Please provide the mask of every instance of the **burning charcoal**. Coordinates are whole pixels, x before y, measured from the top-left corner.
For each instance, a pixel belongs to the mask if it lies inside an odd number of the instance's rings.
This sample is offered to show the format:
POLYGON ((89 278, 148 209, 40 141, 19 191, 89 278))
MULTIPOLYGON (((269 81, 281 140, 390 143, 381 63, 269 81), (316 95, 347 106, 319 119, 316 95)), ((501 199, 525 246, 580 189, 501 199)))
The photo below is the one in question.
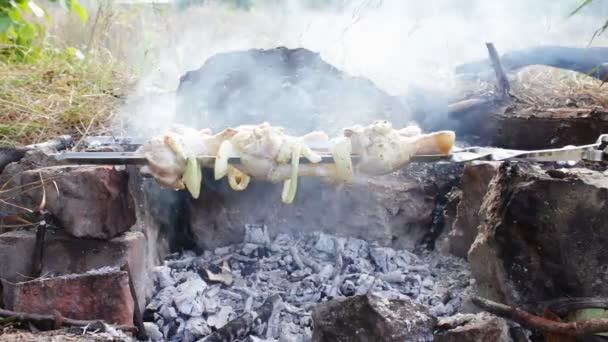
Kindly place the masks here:
POLYGON ((220 283, 228 286, 232 285, 233 281, 233 277, 230 269, 226 260, 221 267, 215 265, 211 265, 205 270, 206 280, 212 283, 220 283))
POLYGON ((146 308, 158 312, 162 306, 168 305, 172 305, 174 295, 178 290, 174 287, 170 286, 160 290, 150 302, 146 308))
POLYGON ((389 248, 380 247, 370 248, 370 255, 372 260, 377 267, 383 272, 388 272, 393 270, 392 264, 392 260, 396 254, 394 250, 389 248))
POLYGON ((290 322, 283 322, 280 326, 280 336, 281 336, 279 340, 281 342, 287 342, 289 341, 298 342, 301 340, 298 336, 300 331, 299 327, 295 324, 290 322))
POLYGON ((284 303, 279 296, 273 306, 272 312, 268 320, 266 329, 265 338, 278 338, 280 333, 279 329, 280 319, 281 313, 284 307, 284 303))
POLYGON ((241 339, 247 336, 253 331, 257 330, 267 322, 275 306, 280 298, 278 295, 273 295, 266 300, 259 308, 252 312, 245 312, 227 323, 211 335, 208 336, 200 341, 207 342, 233 341, 241 339))
POLYGON ((370 252, 368 243, 360 239, 352 238, 348 238, 344 247, 344 255, 352 259, 363 258, 367 258, 370 252))
POLYGON ((166 266, 158 266, 153 269, 154 281, 158 289, 161 289, 175 285, 175 281, 171 275, 171 269, 166 266))
POLYGON ((266 225, 252 224, 246 224, 245 227, 245 234, 244 243, 250 243, 255 244, 263 246, 270 246, 270 240, 267 227, 266 225))
POLYGON ((184 342, 191 342, 197 341, 202 338, 206 336, 211 334, 212 332, 204 318, 198 317, 192 317, 186 322, 185 326, 184 337, 184 342))
POLYGON ((158 312, 161 317, 166 321, 172 320, 178 317, 177 313, 174 307, 165 305, 161 307, 161 308, 158 312))
POLYGON ((253 303, 254 299, 252 296, 249 296, 246 301, 244 311, 251 311, 252 307, 253 307, 253 303))
POLYGON ((186 315, 193 316, 199 316, 203 314, 204 310, 202 295, 207 286, 205 282, 197 276, 197 278, 191 278, 178 286, 177 291, 174 297, 174 302, 178 311, 186 315))
POLYGON ((405 277, 406 276, 399 271, 392 271, 392 272, 381 274, 378 275, 378 278, 386 282, 393 283, 400 283, 405 282, 405 277))
POLYGON ((422 283, 422 286, 429 289, 433 287, 434 283, 434 282, 431 277, 425 277, 422 283))
POLYGON ((418 275, 417 277, 407 276, 405 279, 403 286, 401 288, 403 293, 404 293, 413 298, 417 298, 419 296, 420 292, 421 284, 420 278, 418 275))
POLYGON ((357 291, 357 288, 353 281, 349 280, 345 280, 340 287, 340 291, 343 296, 347 297, 355 295, 357 291))
POLYGON ((325 253, 329 255, 333 255, 335 250, 335 238, 327 234, 321 233, 319 233, 318 238, 314 246, 314 248, 318 251, 325 253))
POLYGON ((356 294, 359 295, 364 295, 370 292, 370 291, 374 285, 376 278, 370 275, 364 274, 362 274, 357 281, 357 289, 356 294))
POLYGON ((243 341, 248 342, 277 342, 277 340, 273 338, 261 338, 251 335, 245 340, 243 341))
POLYGON ((259 246, 255 244, 251 243, 245 243, 242 248, 241 251, 242 254, 247 256, 251 256, 253 253, 259 246))
POLYGON ((182 283, 191 279, 200 279, 200 277, 197 272, 190 271, 180 272, 178 271, 174 273, 174 278, 177 284, 178 283, 182 283))
POLYGON ((159 328, 156 324, 148 322, 144 322, 144 329, 145 327, 146 334, 150 339, 151 342, 162 342, 163 340, 163 336, 159 328))
POLYGON ((215 255, 218 256, 226 255, 232 252, 232 247, 228 246, 224 247, 220 247, 215 249, 214 252, 215 255))
POLYGON ((162 330, 163 334, 167 340, 169 340, 173 337, 177 335, 178 331, 179 323, 181 323, 177 320, 170 320, 172 321, 167 321, 167 325, 164 326, 162 330))
POLYGON ((291 273, 290 275, 290 279, 292 282, 296 282, 300 281, 311 274, 310 273, 305 271, 310 269, 307 268, 306 270, 297 270, 291 273))
POLYGON ((449 304, 447 304, 439 303, 439 304, 430 308, 429 311, 432 315, 438 317, 442 317, 452 315, 455 311, 453 307, 449 304))
POLYGON ((232 308, 227 306, 223 306, 217 314, 212 315, 211 314, 207 320, 208 326, 218 329, 226 325, 234 316, 234 312, 232 308))
POLYGON ((221 288, 220 293, 223 295, 230 298, 234 299, 238 301, 241 301, 243 298, 240 294, 230 291, 222 289, 221 288))
POLYGON ((320 279, 324 282, 330 279, 334 273, 334 268, 332 265, 328 264, 322 268, 318 275, 320 279))

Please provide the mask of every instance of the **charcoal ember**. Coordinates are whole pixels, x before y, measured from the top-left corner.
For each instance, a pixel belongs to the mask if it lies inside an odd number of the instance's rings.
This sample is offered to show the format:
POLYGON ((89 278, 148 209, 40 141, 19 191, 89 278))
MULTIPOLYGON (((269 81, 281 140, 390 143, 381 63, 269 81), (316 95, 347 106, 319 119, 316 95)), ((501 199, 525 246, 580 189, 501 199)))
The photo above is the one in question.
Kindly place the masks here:
POLYGON ((176 292, 174 296, 174 302, 177 309, 182 314, 190 316, 201 316, 204 311, 204 307, 202 295, 207 285, 199 276, 190 278, 176 287, 176 292))
POLYGON ((177 289, 172 286, 163 288, 156 293, 147 306, 146 308, 157 312, 161 310, 162 307, 167 306, 171 306, 173 302, 174 295, 177 293, 177 289))
POLYGON ((370 254, 371 258, 376 266, 378 267, 380 271, 384 272, 388 272, 394 270, 393 258, 394 258, 396 254, 394 250, 389 248, 382 247, 370 248, 370 254))
POLYGON ((343 256, 353 259, 357 259, 362 258, 367 259, 370 253, 369 244, 365 241, 360 239, 352 238, 348 238, 346 241, 343 252, 343 256))
POLYGON ((340 287, 340 291, 343 296, 347 297, 354 296, 357 292, 357 287, 354 282, 350 280, 345 280, 340 287))
POLYGON ((318 233, 318 238, 314 246, 315 250, 321 252, 331 255, 333 255, 336 249, 336 241, 334 237, 327 234, 321 233, 319 235, 318 233))
MULTIPOLYGON (((465 291, 469 273, 465 269, 467 264, 451 261, 459 258, 443 255, 437 260, 430 256, 420 257, 409 252, 397 251, 387 248, 383 249, 384 260, 390 260, 387 272, 383 272, 375 264, 368 244, 363 240, 351 238, 340 238, 324 233, 323 242, 332 241, 332 253, 327 245, 326 252, 317 249, 321 234, 311 233, 295 238, 285 234, 277 236, 269 247, 245 242, 224 248, 216 253, 204 253, 200 256, 182 255, 177 261, 185 263, 184 269, 173 269, 170 273, 178 287, 184 283, 200 277, 188 264, 197 264, 207 265, 222 256, 230 256, 229 260, 233 281, 232 285, 208 284, 200 297, 204 311, 201 317, 211 329, 222 330, 222 324, 229 324, 236 315, 254 312, 265 303, 268 293, 281 293, 284 299, 283 308, 278 315, 276 310, 266 323, 248 326, 245 331, 257 337, 274 337, 280 340, 310 341, 312 337, 311 311, 320 303, 332 298, 349 298, 370 293, 386 300, 414 301, 445 315, 455 311, 462 303, 461 293, 465 291), (266 250, 264 255, 254 253, 244 257, 241 253, 247 244, 266 250), (304 268, 295 267, 294 249, 304 268), (226 308, 233 310, 226 316, 226 308), (275 330, 281 331, 281 325, 284 331, 277 334, 275 330), (222 315, 229 317, 221 320, 222 315)), ((187 339, 189 317, 176 309, 173 298, 177 289, 170 286, 171 290, 156 293, 147 309, 154 312, 155 322, 165 331, 175 312, 184 324, 170 327, 174 330, 172 339, 187 339)), ((159 269, 159 273, 167 272, 159 269)))
POLYGON ((171 274, 171 269, 166 266, 158 266, 153 269, 154 283, 157 288, 161 289, 169 287, 175 285, 175 281, 171 274))
POLYGON ((146 334, 149 337, 151 342, 162 342, 163 340, 163 336, 159 328, 156 324, 149 322, 144 322, 144 326, 146 334))
POLYGON ((270 244, 270 239, 268 234, 268 230, 266 225, 251 224, 245 224, 245 235, 244 242, 258 245, 269 246, 270 244))
POLYGON ((427 310, 422 306, 406 300, 390 300, 374 295, 362 295, 341 299, 335 299, 318 305, 314 308, 312 316, 314 326, 313 335, 313 341, 422 341, 433 341, 433 330, 437 320, 428 314, 427 310))
POLYGON ((231 320, 234 318, 235 314, 232 308, 227 306, 223 306, 217 313, 208 317, 207 322, 209 326, 214 328, 218 329, 224 326, 231 320))
POLYGON ((373 287, 375 283, 377 280, 374 276, 367 274, 361 274, 357 280, 356 284, 357 286, 357 290, 356 294, 359 295, 363 295, 368 294, 373 287))
POLYGON ((177 318, 178 316, 176 309, 173 306, 163 305, 158 312, 159 315, 166 321, 172 320, 177 318))
POLYGON ((204 318, 198 317, 191 317, 185 324, 184 335, 183 342, 192 342, 197 341, 202 338, 212 333, 211 328, 207 324, 204 318))

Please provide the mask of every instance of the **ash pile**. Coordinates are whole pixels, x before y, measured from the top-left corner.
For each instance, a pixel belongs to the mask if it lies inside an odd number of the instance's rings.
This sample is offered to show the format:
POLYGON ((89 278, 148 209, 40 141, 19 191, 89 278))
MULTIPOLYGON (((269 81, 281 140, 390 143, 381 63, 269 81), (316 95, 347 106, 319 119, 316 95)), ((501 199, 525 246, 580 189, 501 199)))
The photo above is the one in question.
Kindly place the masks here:
MULTIPOLYGON (((156 328, 147 323, 155 340, 180 341, 218 341, 223 340, 272 341, 320 341, 326 325, 332 324, 327 311, 335 311, 318 303, 336 305, 329 299, 345 298, 355 299, 370 295, 379 300, 397 301, 403 306, 409 306, 412 310, 397 319, 420 326, 417 334, 406 336, 420 340, 433 340, 434 318, 453 315, 460 309, 471 284, 470 273, 464 260, 445 256, 438 257, 431 254, 419 256, 408 251, 370 245, 366 241, 354 238, 345 238, 318 232, 294 236, 279 234, 271 241, 265 225, 247 225, 243 243, 223 247, 197 255, 187 252, 168 260, 154 270, 154 294, 146 309, 145 319, 156 323, 156 328)), ((375 315, 362 313, 354 319, 375 320, 375 315)))

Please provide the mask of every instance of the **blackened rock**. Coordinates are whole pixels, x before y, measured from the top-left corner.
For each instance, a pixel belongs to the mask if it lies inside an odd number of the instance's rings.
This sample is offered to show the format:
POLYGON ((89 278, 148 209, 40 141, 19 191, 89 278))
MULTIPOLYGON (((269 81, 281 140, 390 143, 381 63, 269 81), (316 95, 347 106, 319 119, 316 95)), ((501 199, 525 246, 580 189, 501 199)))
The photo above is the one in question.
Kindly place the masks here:
POLYGON ((462 195, 457 207, 457 211, 455 220, 452 225, 447 237, 450 252, 458 257, 466 258, 469 250, 477 235, 479 225, 483 219, 480 217, 479 212, 483 200, 488 190, 488 185, 496 173, 501 162, 482 162, 469 164, 465 166, 461 182, 462 195))
POLYGON ((427 309, 408 300, 387 299, 374 295, 363 295, 341 299, 336 299, 319 304, 313 309, 312 317, 313 321, 313 341, 317 342, 326 341, 346 342, 363 341, 433 341, 433 330, 437 320, 428 314, 427 309))
POLYGON ((348 75, 324 61, 317 53, 303 48, 293 49, 279 47, 272 49, 254 49, 216 54, 207 60, 201 68, 188 72, 181 77, 177 93, 177 121, 194 127, 220 130, 226 127, 267 121, 275 125, 286 127, 293 133, 302 134, 317 129, 322 129, 332 136, 344 127, 380 119, 390 120, 397 127, 405 125, 411 119, 408 109, 396 98, 384 92, 367 79, 348 75))
POLYGON ((252 182, 245 191, 236 192, 230 189, 225 180, 218 184, 216 189, 204 188, 199 199, 191 202, 190 213, 190 224, 195 241, 199 247, 209 249, 242 242, 245 235, 245 226, 252 223, 265 224, 268 228, 271 239, 281 233, 297 233, 316 230, 344 237, 356 237, 385 246, 412 248, 427 234, 431 221, 431 213, 435 205, 437 190, 433 184, 420 183, 408 177, 395 173, 384 177, 365 179, 349 184, 337 186, 312 178, 300 178, 296 198, 293 204, 287 205, 281 202, 282 185, 262 182, 252 182))
POLYGON ((23 158, 28 149, 27 148, 13 147, 0 147, 0 174, 6 166, 11 163, 16 162, 23 158))
POLYGON ((555 179, 539 168, 521 164, 502 164, 489 188, 481 210, 483 219, 478 236, 470 250, 468 256, 480 295, 498 301, 526 307, 528 303, 536 303, 567 297, 608 296, 607 268, 608 258, 608 205, 608 179, 605 174, 595 171, 579 169, 562 170, 564 174, 555 179))

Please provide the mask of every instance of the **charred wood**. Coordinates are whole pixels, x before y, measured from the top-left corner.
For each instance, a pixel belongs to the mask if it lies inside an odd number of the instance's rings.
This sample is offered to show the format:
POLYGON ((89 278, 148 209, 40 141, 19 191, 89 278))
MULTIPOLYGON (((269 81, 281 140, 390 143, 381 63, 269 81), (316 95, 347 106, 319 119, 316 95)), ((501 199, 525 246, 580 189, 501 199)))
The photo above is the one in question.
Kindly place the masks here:
MULTIPOLYGON (((539 46, 526 49, 514 51, 504 54, 501 58, 502 64, 506 71, 513 71, 531 65, 545 65, 584 73, 603 80, 608 76, 608 66, 605 64, 608 59, 608 48, 599 47, 589 48, 579 48, 559 46, 539 46)), ((482 74, 491 72, 491 62, 488 60, 482 60, 463 64, 455 68, 456 74, 482 74)))
POLYGON ((496 75, 497 81, 497 87, 500 100, 501 99, 505 99, 508 97, 510 89, 510 85, 507 77, 503 68, 499 57, 495 47, 492 43, 486 43, 486 47, 487 47, 492 66, 496 75))
POLYGON ((228 342, 237 341, 248 336, 256 327, 267 323, 276 307, 280 301, 280 296, 276 295, 273 295, 266 300, 259 308, 251 312, 245 312, 216 331, 212 334, 202 340, 205 342, 228 342))
POLYGON ((128 262, 127 262, 122 266, 122 271, 127 272, 129 283, 129 287, 132 298, 134 303, 133 322, 137 330, 137 335, 136 335, 139 340, 147 340, 148 338, 144 325, 143 320, 143 315, 140 309, 139 302, 132 275, 128 262))

